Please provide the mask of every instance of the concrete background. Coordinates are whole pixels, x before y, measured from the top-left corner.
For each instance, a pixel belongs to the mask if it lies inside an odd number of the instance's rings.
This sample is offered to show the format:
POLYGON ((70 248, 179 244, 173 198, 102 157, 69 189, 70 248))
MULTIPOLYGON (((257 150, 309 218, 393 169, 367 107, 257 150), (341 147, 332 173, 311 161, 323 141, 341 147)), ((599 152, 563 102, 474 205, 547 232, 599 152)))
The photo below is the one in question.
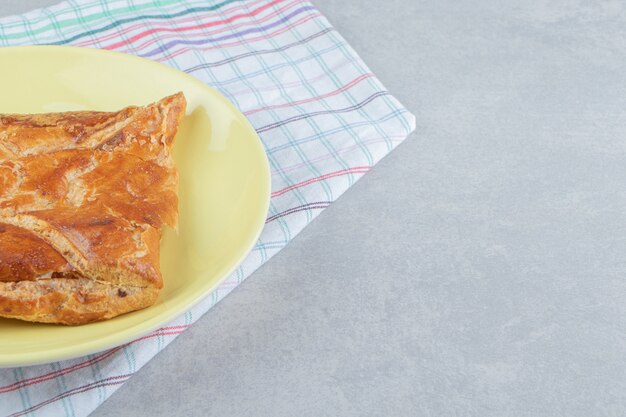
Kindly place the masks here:
MULTIPOLYGON (((406 0, 372 1, 319 0, 315 2, 388 87, 418 118, 417 132, 325 212, 277 256, 156 357, 92 415, 137 416, 375 416, 624 416, 626 410, 626 14, 621 1, 536 0, 461 2, 450 0, 406 0)), ((42 0, 2 0, 0 14, 10 14, 57 2, 42 0)))

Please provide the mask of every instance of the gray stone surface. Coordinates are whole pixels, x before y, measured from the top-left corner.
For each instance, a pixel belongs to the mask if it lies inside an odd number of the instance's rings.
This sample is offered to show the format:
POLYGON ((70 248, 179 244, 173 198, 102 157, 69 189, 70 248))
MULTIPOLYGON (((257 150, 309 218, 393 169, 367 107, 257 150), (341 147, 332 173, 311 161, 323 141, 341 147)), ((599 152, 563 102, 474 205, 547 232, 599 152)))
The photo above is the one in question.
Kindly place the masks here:
MULTIPOLYGON (((622 1, 571 1, 563 0, 458 2, 451 0, 412 0, 368 1, 317 0, 318 5, 394 94, 417 115, 418 131, 324 213, 275 258, 262 268, 152 361, 92 415, 151 416, 286 416, 443 415, 485 416, 626 416, 626 15, 622 1)), ((2 0, 0 13, 7 14, 54 2, 2 0)))

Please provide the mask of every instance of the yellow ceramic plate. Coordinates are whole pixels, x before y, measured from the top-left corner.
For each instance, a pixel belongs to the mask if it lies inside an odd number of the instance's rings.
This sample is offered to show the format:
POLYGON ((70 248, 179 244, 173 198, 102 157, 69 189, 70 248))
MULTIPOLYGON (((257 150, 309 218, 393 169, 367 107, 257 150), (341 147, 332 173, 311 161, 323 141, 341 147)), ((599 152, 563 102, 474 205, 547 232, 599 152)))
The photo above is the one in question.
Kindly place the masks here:
POLYGON ((144 105, 178 91, 184 92, 188 102, 187 114, 176 140, 174 155, 180 174, 179 231, 166 230, 162 244, 161 264, 164 277, 164 288, 157 303, 152 307, 103 322, 75 327, 26 323, 16 320, 0 319, 0 366, 14 366, 50 362, 89 354, 122 344, 149 332, 175 318, 211 292, 243 259, 258 238, 266 217, 270 192, 270 179, 267 159, 258 136, 243 115, 221 95, 198 80, 179 71, 157 63, 128 55, 91 49, 43 46, 0 48, 0 113, 27 113, 84 110, 114 111, 129 105, 144 105))

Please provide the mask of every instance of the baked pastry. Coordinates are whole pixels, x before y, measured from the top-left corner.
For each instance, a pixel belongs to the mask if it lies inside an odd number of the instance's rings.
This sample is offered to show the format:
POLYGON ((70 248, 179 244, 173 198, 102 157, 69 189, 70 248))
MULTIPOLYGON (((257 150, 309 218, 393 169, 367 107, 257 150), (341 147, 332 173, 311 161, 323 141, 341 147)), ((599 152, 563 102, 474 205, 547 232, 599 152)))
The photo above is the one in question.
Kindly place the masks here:
POLYGON ((186 108, 184 94, 178 93, 144 107, 129 107, 117 112, 97 112, 87 111, 26 115, 0 115, 0 316, 38 322, 74 325, 107 319, 154 304, 162 286, 159 257, 161 231, 164 226, 177 227, 177 189, 178 177, 171 154, 174 139, 186 108))

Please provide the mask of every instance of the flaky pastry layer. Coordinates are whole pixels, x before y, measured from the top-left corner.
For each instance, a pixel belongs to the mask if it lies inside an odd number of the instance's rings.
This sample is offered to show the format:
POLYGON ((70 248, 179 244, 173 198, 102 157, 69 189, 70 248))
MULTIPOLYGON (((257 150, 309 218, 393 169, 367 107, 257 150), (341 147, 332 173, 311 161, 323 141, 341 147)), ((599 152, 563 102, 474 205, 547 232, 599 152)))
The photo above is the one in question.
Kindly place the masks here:
POLYGON ((163 284, 159 264, 159 251, 161 232, 164 226, 177 227, 178 177, 171 153, 175 136, 185 112, 186 102, 183 94, 179 93, 143 107, 129 107, 117 112, 74 112, 28 115, 0 115, 0 316, 51 323, 77 324, 106 319, 151 305, 163 284))

